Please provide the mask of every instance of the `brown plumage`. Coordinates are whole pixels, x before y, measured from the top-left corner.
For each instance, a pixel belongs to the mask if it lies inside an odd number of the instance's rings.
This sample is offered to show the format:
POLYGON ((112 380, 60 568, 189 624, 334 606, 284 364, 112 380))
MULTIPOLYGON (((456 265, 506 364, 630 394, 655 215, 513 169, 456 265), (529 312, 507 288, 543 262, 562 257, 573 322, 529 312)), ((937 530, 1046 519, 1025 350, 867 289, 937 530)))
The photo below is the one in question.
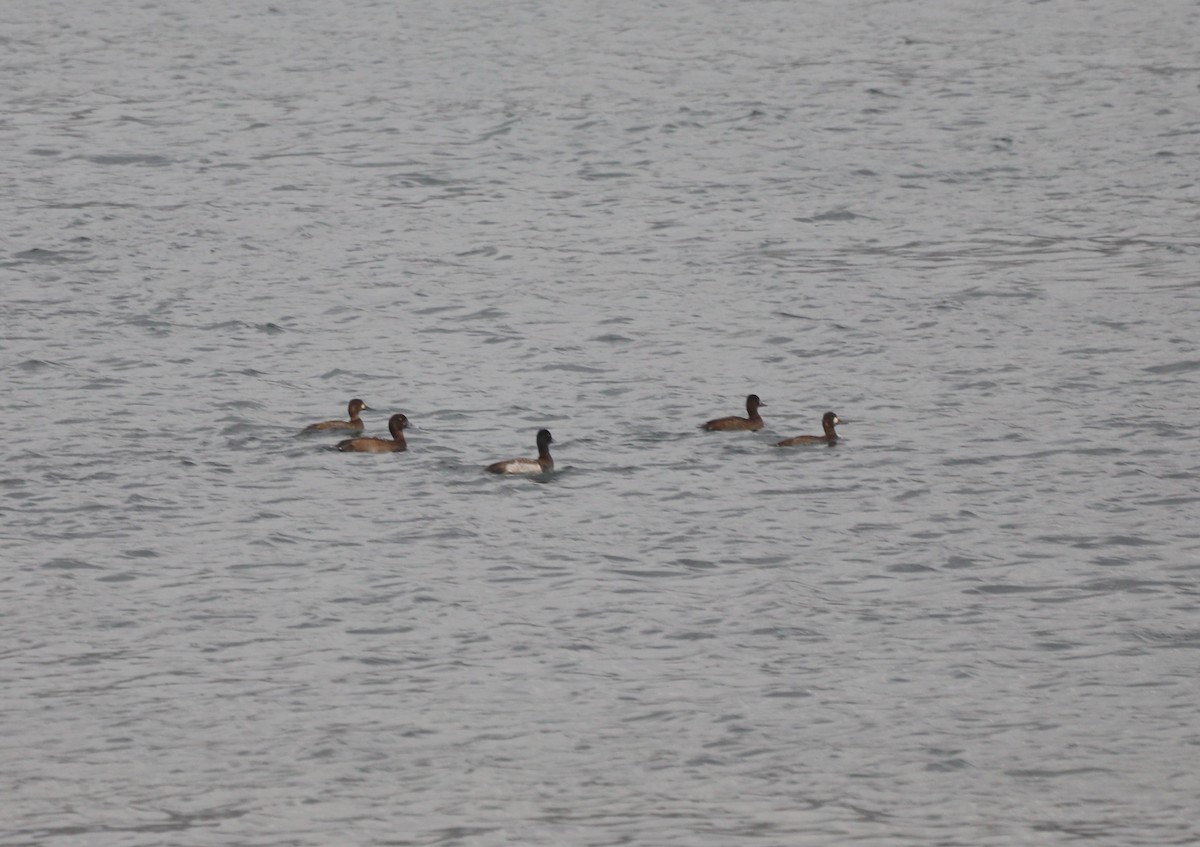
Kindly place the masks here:
POLYGON ((751 394, 746 399, 746 408, 748 417, 744 418, 733 416, 719 418, 708 421, 702 425, 702 429, 712 431, 745 430, 756 431, 763 427, 763 421, 758 412, 759 406, 765 406, 756 394, 751 394))
POLYGON ((842 422, 834 412, 828 412, 823 416, 822 425, 825 434, 820 436, 812 435, 801 435, 779 441, 775 446, 782 447, 811 444, 827 444, 831 446, 837 442, 838 437, 834 426, 842 422))
POLYGON ((372 453, 399 452, 407 450, 403 430, 408 426, 408 420, 404 414, 394 414, 389 420, 388 427, 393 439, 388 439, 369 437, 363 437, 348 439, 338 443, 336 447, 340 452, 363 452, 372 453))
POLYGON ((360 418, 360 411, 370 409, 363 400, 356 398, 349 401, 348 406, 348 414, 349 420, 332 420, 311 424, 304 431, 347 430, 353 430, 362 431, 363 423, 360 418))

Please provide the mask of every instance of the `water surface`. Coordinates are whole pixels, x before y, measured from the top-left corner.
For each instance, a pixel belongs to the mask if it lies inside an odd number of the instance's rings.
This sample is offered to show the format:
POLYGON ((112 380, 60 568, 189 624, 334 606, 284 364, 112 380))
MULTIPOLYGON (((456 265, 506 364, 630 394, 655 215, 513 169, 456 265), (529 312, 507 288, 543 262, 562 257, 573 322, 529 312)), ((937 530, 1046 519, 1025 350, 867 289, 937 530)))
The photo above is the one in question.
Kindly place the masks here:
POLYGON ((1195 843, 1200 509, 1196 392, 1199 279, 1196 4, 789 2, 338 4, 18 3, 6 17, 0 252, 0 373, 7 429, 0 477, 1 844, 705 845, 1195 843), (398 410, 413 420, 407 454, 352 457, 299 430, 339 413, 353 395, 365 398, 370 435, 398 410), (538 428, 553 430, 558 471, 545 479, 501 479, 481 472, 489 461, 532 453, 538 428), (699 422, 738 411, 752 390, 767 402, 761 433, 701 433, 699 422), (818 429, 829 409, 846 419, 837 448, 775 450, 774 440, 818 429))

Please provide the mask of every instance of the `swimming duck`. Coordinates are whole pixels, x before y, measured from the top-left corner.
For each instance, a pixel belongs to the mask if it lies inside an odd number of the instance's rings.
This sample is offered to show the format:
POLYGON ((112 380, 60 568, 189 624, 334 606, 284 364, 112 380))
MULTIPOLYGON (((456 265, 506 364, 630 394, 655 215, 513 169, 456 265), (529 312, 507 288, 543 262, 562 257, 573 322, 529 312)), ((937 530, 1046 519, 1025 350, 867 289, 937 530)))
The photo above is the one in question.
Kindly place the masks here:
POLYGON ((758 412, 759 406, 765 406, 756 394, 751 394, 746 399, 747 418, 732 416, 710 420, 702 425, 702 429, 712 431, 744 430, 757 431, 763 427, 763 421, 758 412))
POLYGON ((837 442, 838 436, 835 430, 835 425, 842 423, 840 419, 833 411, 825 413, 822 419, 822 426, 825 434, 820 436, 812 435, 801 435, 778 441, 775 446, 784 447, 800 445, 824 443, 832 446, 837 442))
POLYGON ((348 406, 348 414, 349 420, 345 421, 339 420, 331 420, 312 424, 305 428, 305 431, 346 430, 362 431, 363 423, 360 418, 360 411, 370 409, 363 400, 356 398, 349 401, 348 406))
POLYGON ((486 469, 489 473, 504 474, 524 474, 548 472, 553 469, 554 463, 549 450, 549 446, 553 441, 550 431, 546 429, 540 429, 537 434, 536 439, 538 450, 538 459, 521 458, 502 461, 491 464, 486 469))
POLYGON ((370 453, 401 452, 407 449, 403 431, 408 425, 408 420, 404 414, 393 414, 389 420, 388 426, 392 439, 387 439, 371 437, 361 437, 349 439, 339 442, 335 448, 343 452, 366 452, 370 453))

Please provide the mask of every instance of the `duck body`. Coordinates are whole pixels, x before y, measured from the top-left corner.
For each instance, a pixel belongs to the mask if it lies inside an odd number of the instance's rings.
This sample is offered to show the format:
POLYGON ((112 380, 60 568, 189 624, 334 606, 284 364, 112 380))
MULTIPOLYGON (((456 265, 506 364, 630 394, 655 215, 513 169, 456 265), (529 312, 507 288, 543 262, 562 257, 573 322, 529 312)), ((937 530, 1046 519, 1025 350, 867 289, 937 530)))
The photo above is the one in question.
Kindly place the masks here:
POLYGON ((340 442, 336 445, 336 449, 342 452, 381 453, 406 451, 407 447, 403 431, 408 426, 408 420, 404 414, 395 414, 389 420, 389 431, 392 436, 391 439, 368 437, 351 438, 340 442))
POLYGON ((765 405, 756 394, 751 394, 746 399, 747 417, 730 416, 710 420, 702 424, 701 428, 707 431, 757 431, 763 427, 763 420, 758 412, 759 407, 765 405))
POLYGON ((549 446, 553 441, 550 431, 542 428, 537 434, 538 459, 520 458, 500 461, 487 466, 486 471, 497 474, 533 474, 549 472, 554 469, 554 462, 549 450, 549 446))
POLYGON ((823 435, 801 435, 779 441, 774 446, 781 447, 818 444, 826 444, 831 446, 837 443, 838 436, 834 427, 842 421, 834 412, 827 412, 822 419, 823 435))
POLYGON ((348 420, 330 420, 312 424, 305 428, 305 432, 338 430, 361 431, 364 425, 360 418, 361 411, 370 409, 363 400, 356 398, 349 401, 348 406, 348 420))

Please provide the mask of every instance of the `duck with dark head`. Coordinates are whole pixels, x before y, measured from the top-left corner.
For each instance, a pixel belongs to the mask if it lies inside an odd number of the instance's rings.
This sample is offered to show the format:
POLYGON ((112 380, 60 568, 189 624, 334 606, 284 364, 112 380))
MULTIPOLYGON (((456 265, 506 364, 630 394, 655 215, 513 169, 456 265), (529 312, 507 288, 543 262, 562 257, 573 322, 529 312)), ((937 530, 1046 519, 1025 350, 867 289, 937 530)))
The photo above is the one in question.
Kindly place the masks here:
POLYGON ((538 451, 538 459, 520 458, 496 462, 485 468, 488 472, 498 474, 533 474, 549 472, 554 469, 554 462, 551 456, 549 446, 553 441, 550 431, 546 429, 542 429, 537 432, 536 440, 538 451))
POLYGON ((730 416, 709 420, 700 427, 708 431, 757 431, 763 427, 763 420, 759 414, 758 409, 766 404, 761 402, 757 394, 751 394, 746 399, 746 405, 747 417, 730 416))
POLYGON ((407 447, 403 431, 408 425, 408 418, 402 414, 393 414, 389 420, 388 426, 392 439, 368 437, 361 437, 344 440, 336 445, 336 449, 343 452, 379 453, 406 451, 407 447))

